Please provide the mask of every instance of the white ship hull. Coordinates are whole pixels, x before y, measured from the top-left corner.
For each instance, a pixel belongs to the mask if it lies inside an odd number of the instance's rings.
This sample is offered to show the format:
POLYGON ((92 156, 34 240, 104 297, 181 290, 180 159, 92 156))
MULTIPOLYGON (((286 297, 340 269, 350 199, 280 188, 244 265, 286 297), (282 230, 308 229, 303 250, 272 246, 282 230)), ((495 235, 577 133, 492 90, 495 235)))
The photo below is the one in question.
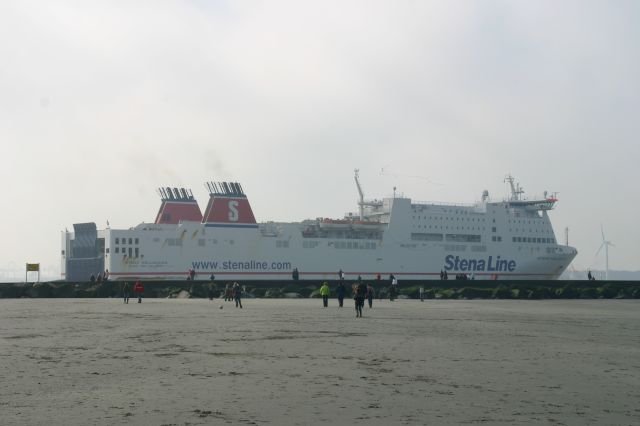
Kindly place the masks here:
POLYGON ((351 248, 333 248, 334 241, 309 240, 318 244, 315 248, 303 248, 303 240, 292 235, 300 232, 295 225, 284 225, 284 231, 281 237, 290 243, 288 248, 276 248, 272 237, 260 237, 258 229, 206 229, 197 224, 182 224, 187 234, 197 233, 196 239, 184 240, 182 246, 162 247, 161 243, 152 244, 153 238, 175 238, 176 232, 140 231, 140 245, 145 248, 144 258, 111 255, 106 264, 112 278, 184 279, 192 268, 196 273, 196 279, 208 279, 212 273, 220 280, 253 280, 258 279, 277 280, 290 279, 293 268, 298 268, 301 279, 335 279, 340 268, 344 271, 347 279, 355 279, 358 275, 365 279, 373 279, 379 274, 385 278, 392 273, 400 279, 439 279, 441 271, 446 270, 449 275, 462 273, 473 274, 478 279, 557 279, 566 268, 574 256, 566 247, 556 247, 557 252, 552 255, 518 251, 508 246, 489 246, 486 253, 480 254, 447 251, 443 244, 424 243, 418 247, 402 247, 401 243, 385 241, 353 241, 351 248), (357 244, 363 246, 368 245, 376 248, 353 248, 357 244), (205 247, 197 245, 200 239, 205 239, 205 247), (289 227, 294 228, 291 233, 286 232, 289 227))

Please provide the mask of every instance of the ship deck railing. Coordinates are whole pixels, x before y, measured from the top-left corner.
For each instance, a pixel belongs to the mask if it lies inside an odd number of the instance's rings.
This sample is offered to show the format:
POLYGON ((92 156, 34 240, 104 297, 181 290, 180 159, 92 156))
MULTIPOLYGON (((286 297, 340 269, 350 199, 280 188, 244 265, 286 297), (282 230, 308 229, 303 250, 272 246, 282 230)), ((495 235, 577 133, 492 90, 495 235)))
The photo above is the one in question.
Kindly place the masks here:
POLYGON ((479 204, 473 203, 455 203, 451 202, 433 201, 413 201, 412 199, 412 204, 417 205, 427 205, 448 207, 449 206, 454 207, 477 208, 479 204))

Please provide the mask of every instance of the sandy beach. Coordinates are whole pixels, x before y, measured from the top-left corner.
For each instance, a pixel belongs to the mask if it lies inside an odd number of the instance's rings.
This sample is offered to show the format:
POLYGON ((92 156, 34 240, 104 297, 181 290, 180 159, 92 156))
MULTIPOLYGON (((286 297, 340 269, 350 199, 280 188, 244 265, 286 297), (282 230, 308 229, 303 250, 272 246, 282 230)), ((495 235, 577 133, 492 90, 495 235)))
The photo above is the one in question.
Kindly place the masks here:
POLYGON ((550 301, 374 301, 374 309, 365 308, 364 318, 356 319, 351 300, 340 310, 334 298, 324 310, 321 300, 245 299, 242 311, 229 302, 194 299, 156 299, 125 305, 118 299, 0 299, 0 406, 3 425, 110 425, 114 424, 167 425, 233 424, 306 425, 310 424, 415 425, 493 424, 616 425, 640 425, 640 302, 632 300, 550 301))

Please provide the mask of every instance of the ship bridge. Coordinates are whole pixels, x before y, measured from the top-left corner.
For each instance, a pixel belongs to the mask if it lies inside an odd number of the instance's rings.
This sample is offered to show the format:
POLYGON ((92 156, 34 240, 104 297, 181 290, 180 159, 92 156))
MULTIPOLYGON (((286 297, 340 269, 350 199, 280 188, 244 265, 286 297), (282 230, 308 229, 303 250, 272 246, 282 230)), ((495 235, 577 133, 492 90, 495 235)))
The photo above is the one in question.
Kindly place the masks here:
POLYGON ((510 207, 520 207, 530 211, 545 211, 552 210, 558 200, 555 195, 555 192, 551 197, 547 197, 547 192, 545 191, 543 199, 527 200, 523 198, 524 190, 515 180, 513 176, 507 175, 505 178, 505 182, 509 184, 511 195, 505 202, 510 207))

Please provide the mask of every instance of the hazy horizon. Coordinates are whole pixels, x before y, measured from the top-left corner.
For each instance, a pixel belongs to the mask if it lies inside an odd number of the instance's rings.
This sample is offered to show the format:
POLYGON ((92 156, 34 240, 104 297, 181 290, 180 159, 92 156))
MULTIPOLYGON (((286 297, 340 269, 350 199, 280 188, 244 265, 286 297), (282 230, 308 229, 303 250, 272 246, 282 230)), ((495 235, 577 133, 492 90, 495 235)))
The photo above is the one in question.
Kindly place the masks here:
POLYGON ((640 270, 640 231, 634 218, 640 198, 632 184, 640 181, 638 136, 640 103, 639 3, 631 1, 447 2, 264 2, 142 1, 138 2, 24 1, 0 3, 0 146, 4 204, 1 224, 0 281, 23 279, 25 262, 41 262, 45 278, 60 272, 60 232, 79 222, 96 222, 99 227, 126 228, 154 220, 160 202, 155 189, 161 186, 191 187, 203 210, 207 203, 204 181, 232 180, 242 183, 258 221, 295 221, 318 217, 339 217, 357 208, 353 169, 358 168, 366 197, 379 198, 397 191, 417 201, 475 202, 486 188, 495 200, 508 195, 504 175, 513 174, 529 196, 558 191, 559 204, 550 214, 558 242, 564 242, 564 227, 569 227, 569 243, 580 251, 572 266, 576 269, 604 269, 604 256, 594 256, 601 243, 601 228, 614 244, 609 253, 610 270, 640 270))

